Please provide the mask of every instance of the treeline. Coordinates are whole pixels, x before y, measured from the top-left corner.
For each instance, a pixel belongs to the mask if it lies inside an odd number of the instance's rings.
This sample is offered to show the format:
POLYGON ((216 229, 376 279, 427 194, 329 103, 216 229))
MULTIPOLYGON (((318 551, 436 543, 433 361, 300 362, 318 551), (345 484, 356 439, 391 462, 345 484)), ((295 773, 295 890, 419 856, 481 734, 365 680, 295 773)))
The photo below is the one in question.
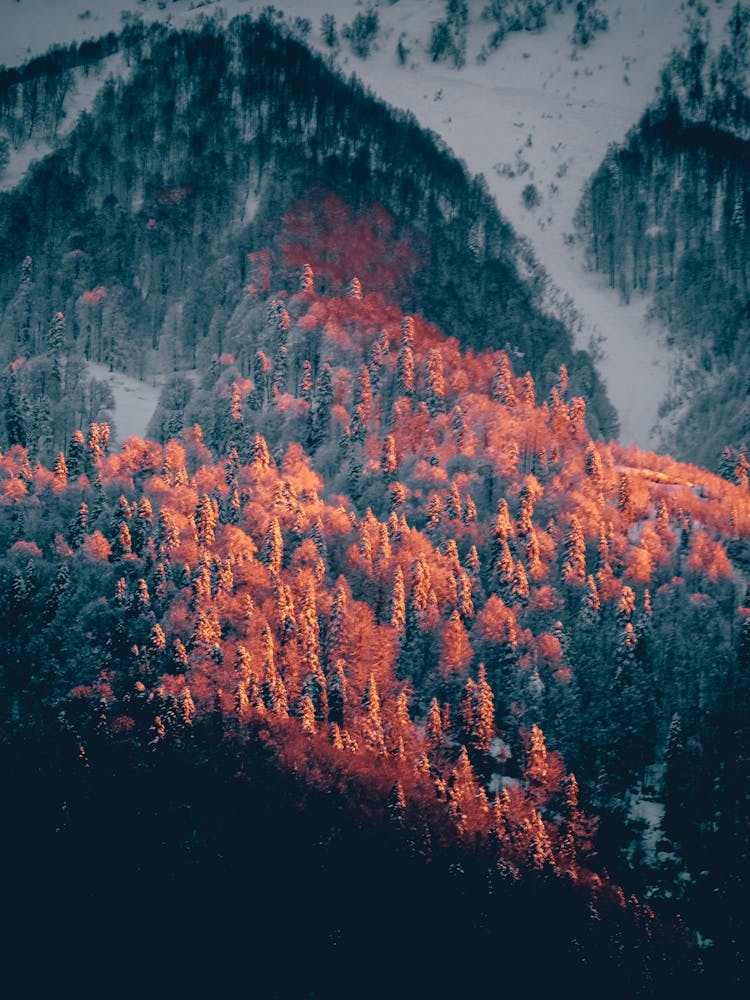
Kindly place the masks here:
MULTIPOLYGON (((201 32, 158 32, 127 83, 108 83, 96 106, 57 150, 34 168, 20 188, 0 198, 0 332, 5 363, 28 357, 28 373, 44 367, 52 318, 61 311, 67 324, 60 355, 105 362, 139 376, 151 369, 193 367, 220 350, 228 320, 243 298, 250 254, 269 254, 269 278, 283 287, 287 274, 279 224, 286 208, 322 179, 356 209, 381 203, 393 219, 394 238, 411 240, 419 255, 408 289, 401 289, 400 301, 450 330, 468 346, 506 345, 518 353, 546 392, 562 362, 588 402, 591 430, 610 434, 617 423, 587 354, 575 351, 565 325, 540 310, 542 275, 531 262, 531 281, 522 279, 516 236, 499 215, 482 179, 470 179, 463 166, 408 116, 395 113, 369 96, 357 82, 337 78, 310 52, 266 20, 237 19, 224 30, 208 24, 201 32)), ((31 411, 38 393, 28 396, 31 411)))
POLYGON ((411 318, 351 280, 348 295, 320 295, 308 266, 294 291, 248 301, 228 348, 243 350, 242 330, 256 329, 255 356, 217 356, 200 387, 168 386, 154 428, 158 441, 131 440, 111 455, 106 426, 74 434, 66 451, 45 469, 17 445, 2 458, 0 598, 4 622, 0 703, 8 734, 40 729, 40 717, 63 721, 86 757, 92 730, 147 754, 192 747, 196 725, 240 741, 262 731, 281 764, 321 791, 334 784, 404 829, 418 854, 435 841, 480 845, 512 880, 534 872, 595 888, 591 851, 636 894, 652 888, 647 870, 632 871, 627 854, 638 838, 630 805, 645 783, 666 803, 664 834, 678 866, 663 886, 715 947, 730 980, 742 958, 731 927, 742 920, 730 893, 745 879, 748 731, 748 598, 738 593, 734 573, 747 573, 750 506, 747 489, 665 458, 593 443, 585 429, 585 403, 571 394, 565 369, 541 406, 532 376, 516 376, 504 351, 472 355, 423 320, 411 318), (601 817, 596 843, 591 811, 601 817))
POLYGON ((632 293, 654 293, 653 314, 667 325, 678 344, 692 352, 699 374, 696 386, 683 386, 687 400, 675 399, 679 424, 669 443, 678 455, 715 467, 725 444, 740 449, 750 430, 744 406, 737 405, 747 388, 736 375, 745 368, 750 348, 747 310, 750 249, 747 221, 750 205, 749 106, 746 84, 749 11, 737 3, 727 27, 727 40, 713 56, 703 27, 695 25, 686 51, 675 53, 663 74, 659 96, 621 147, 612 147, 586 189, 576 218, 592 268, 609 275, 610 284, 628 300, 632 293))
POLYGON ((131 18, 120 32, 111 32, 102 37, 50 48, 47 52, 30 60, 21 66, 8 68, 0 66, 0 135, 4 132, 14 149, 33 136, 52 142, 55 138, 59 127, 65 116, 65 102, 75 79, 75 70, 81 69, 84 76, 109 56, 122 51, 126 61, 144 56, 144 44, 148 37, 155 38, 166 29, 156 24, 148 28, 138 18, 131 18))
MULTIPOLYGON (((478 57, 480 62, 485 62, 490 53, 496 50, 510 33, 523 31, 540 32, 547 26, 549 15, 560 14, 574 0, 491 0, 482 11, 482 19, 490 23, 492 30, 478 57)), ((609 19, 597 5, 595 0, 575 0, 576 17, 570 39, 573 46, 587 47, 599 32, 607 31, 609 19)), ((457 31, 458 22, 455 15, 451 18, 452 8, 466 6, 448 1, 446 23, 457 31)))

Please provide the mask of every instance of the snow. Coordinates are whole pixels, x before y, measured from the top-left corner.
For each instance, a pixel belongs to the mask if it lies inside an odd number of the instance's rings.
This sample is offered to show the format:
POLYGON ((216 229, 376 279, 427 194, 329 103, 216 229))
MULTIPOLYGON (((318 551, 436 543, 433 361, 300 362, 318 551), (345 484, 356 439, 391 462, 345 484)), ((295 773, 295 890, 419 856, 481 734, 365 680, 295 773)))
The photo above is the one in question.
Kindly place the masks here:
MULTIPOLYGON (((583 184, 600 163, 610 143, 621 141, 656 93, 660 73, 673 47, 681 43, 689 10, 678 0, 598 0, 609 19, 609 31, 598 35, 587 49, 573 52, 569 39, 574 20, 574 8, 552 15, 543 33, 511 33, 483 65, 475 60, 491 29, 478 18, 484 2, 470 3, 472 23, 468 37, 466 65, 460 69, 433 63, 427 52, 432 23, 444 16, 444 0, 379 0, 381 30, 369 59, 356 58, 343 40, 333 59, 346 74, 354 72, 378 95, 396 107, 412 111, 420 122, 442 136, 473 173, 483 174, 502 211, 529 244, 551 278, 546 297, 550 308, 569 317, 574 311, 576 343, 583 349, 594 343, 609 394, 621 417, 621 442, 651 449, 659 442, 654 428, 660 403, 672 385, 676 360, 665 345, 663 330, 646 320, 649 301, 635 297, 627 306, 599 275, 586 272, 581 247, 569 239, 583 184), (531 210, 524 208, 520 192, 532 182, 540 193, 541 205, 531 210), (400 36, 410 51, 407 67, 399 67, 395 51, 400 36)), ((51 0, 3 0, 7 13, 0 41, 0 62, 10 66, 45 50, 50 44, 97 36, 120 26, 123 6, 148 21, 159 18, 179 27, 198 16, 257 13, 266 5, 230 0, 220 3, 155 0, 101 0, 90 12, 51 0)), ((365 7, 355 0, 278 0, 289 20, 301 15, 313 23, 308 41, 330 58, 320 35, 320 16, 327 12, 334 14, 339 29, 365 7)), ((709 14, 719 26, 728 15, 728 8, 712 6, 709 14)), ((15 178, 23 168, 20 162, 10 167, 15 178)))
POLYGON ((0 175, 0 191, 10 190, 18 185, 23 179, 32 163, 42 159, 52 151, 49 144, 41 140, 32 139, 26 141, 17 149, 10 148, 10 157, 7 167, 0 175))
POLYGON ((665 808, 663 803, 640 796, 631 796, 629 810, 631 821, 640 823, 643 827, 641 838, 645 862, 652 867, 656 867, 663 859, 658 851, 658 845, 663 836, 661 827, 664 817, 665 808))
POLYGON ((155 411, 165 376, 159 376, 148 381, 143 381, 120 372, 110 372, 108 365, 91 362, 87 362, 87 371, 91 377, 110 386, 115 402, 113 417, 116 433, 115 444, 120 444, 131 436, 146 438, 146 429, 155 411))

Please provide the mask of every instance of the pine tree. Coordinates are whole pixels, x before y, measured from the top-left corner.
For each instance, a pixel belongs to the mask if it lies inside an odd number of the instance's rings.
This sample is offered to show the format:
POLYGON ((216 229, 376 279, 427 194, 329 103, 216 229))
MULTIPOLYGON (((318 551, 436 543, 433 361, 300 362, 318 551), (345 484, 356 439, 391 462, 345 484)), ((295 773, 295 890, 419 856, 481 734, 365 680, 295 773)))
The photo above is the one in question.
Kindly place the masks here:
POLYGON ((262 561, 273 575, 278 575, 280 572, 283 558, 284 546, 278 519, 276 517, 272 517, 267 528, 263 546, 260 557, 262 561))
POLYGON ((306 694, 301 697, 298 710, 298 714, 302 730, 305 735, 310 736, 314 735, 316 731, 316 715, 314 706, 310 697, 306 694))
POLYGON ((524 775, 532 799, 539 805, 547 799, 547 783, 549 767, 548 754, 544 734, 535 723, 531 728, 529 747, 527 753, 524 775))
POLYGON ((622 473, 620 477, 618 489, 618 510, 628 519, 632 513, 632 491, 630 478, 627 473, 622 473))
POLYGON ((305 293, 312 293, 314 290, 314 274, 310 264, 304 264, 301 270, 299 281, 299 291, 305 293))
POLYGON ((426 372, 425 379, 427 407, 430 415, 434 416, 445 411, 445 405, 446 387, 443 369, 443 359, 441 351, 437 348, 433 348, 428 353, 426 361, 426 372))
POLYGON ((368 679, 362 699, 362 713, 360 721, 360 728, 364 742, 372 749, 380 753, 385 753, 384 737, 381 717, 380 700, 374 675, 371 673, 368 679))
POLYGON ((515 564, 508 545, 507 541, 503 540, 500 544, 500 552, 499 557, 495 563, 492 582, 496 591, 505 603, 511 603, 513 599, 515 578, 515 564))
POLYGON ((581 526, 577 516, 573 515, 571 519, 568 532, 565 541, 566 557, 562 570, 562 577, 565 582, 583 585, 586 580, 586 561, 585 540, 581 526))
POLYGON ((285 393, 287 389, 288 371, 288 354, 286 344, 281 344, 278 348, 274 356, 271 380, 272 390, 272 396, 275 398, 285 393))
POLYGON ((522 399, 523 403, 530 408, 534 408, 536 404, 535 388, 533 379, 530 372, 527 372, 524 376, 522 382, 522 399))
POLYGON ((403 826, 406 808, 406 801, 403 788, 400 781, 396 781, 392 787, 387 800, 387 809, 388 815, 392 823, 399 829, 403 826))
POLYGON ((264 657, 263 680, 261 687, 261 695, 264 706, 271 714, 280 717, 288 717, 288 702, 286 689, 283 681, 276 668, 274 656, 274 644, 272 634, 267 624, 263 629, 262 636, 262 643, 265 653, 264 657))
POLYGON ((218 511, 214 501, 204 492, 198 503, 195 514, 196 535, 199 545, 203 547, 210 547, 215 542, 215 533, 218 521, 218 511))
POLYGON ((601 491, 603 486, 603 471, 601 457, 593 442, 590 442, 586 450, 585 465, 586 474, 589 478, 597 491, 601 491))
POLYGON ((390 484, 393 480, 398 467, 398 463, 396 454, 395 439, 392 435, 388 435, 384 438, 381 456, 380 467, 384 475, 386 483, 390 484))
POLYGON ((111 541, 112 551, 112 559, 116 560, 124 558, 132 554, 132 543, 130 531, 126 521, 122 521, 114 537, 111 541))
POLYGON ((54 475, 56 487, 59 490, 64 490, 67 485, 69 472, 64 454, 60 452, 57 457, 54 469, 54 475))
POLYGON ((406 622, 406 602, 404 581, 402 569, 398 565, 394 580, 393 591, 391 601, 391 614, 390 621, 393 628, 399 635, 403 635, 406 622))
POLYGON ((348 682, 346 676, 344 660, 339 658, 333 666, 328 684, 328 699, 329 721, 341 727, 346 726, 348 713, 348 682))
POLYGON ((404 396, 409 397, 413 396, 415 389, 415 372, 414 355, 411 347, 406 344, 402 343, 397 358, 397 363, 396 370, 399 392, 404 396))
POLYGON ((431 702, 426 721, 424 735, 426 748, 431 755, 440 752, 443 746, 444 733, 441 714, 437 699, 433 697, 431 702))
POLYGON ((678 837, 684 827, 682 814, 684 809, 689 778, 688 760, 684 745, 681 718, 678 713, 673 713, 664 753, 665 771, 665 808, 664 829, 669 836, 678 837))
POLYGON ((270 400, 271 370, 271 363, 265 352, 258 350, 253 361, 253 390, 250 395, 249 400, 251 407, 256 410, 261 410, 270 400))
POLYGON ((68 468, 68 472, 71 478, 77 478, 85 472, 86 458, 86 447, 83 434, 80 430, 76 430, 72 435, 68 446, 66 459, 68 468))
POLYGON ((6 434, 9 448, 18 445, 25 447, 27 442, 26 433, 26 423, 24 415, 24 406, 15 370, 11 368, 6 379, 6 400, 5 410, 6 434))
POLYGON ((333 386, 333 372, 330 364, 326 363, 323 367, 318 378, 316 388, 311 447, 316 448, 324 441, 328 434, 334 397, 333 386))

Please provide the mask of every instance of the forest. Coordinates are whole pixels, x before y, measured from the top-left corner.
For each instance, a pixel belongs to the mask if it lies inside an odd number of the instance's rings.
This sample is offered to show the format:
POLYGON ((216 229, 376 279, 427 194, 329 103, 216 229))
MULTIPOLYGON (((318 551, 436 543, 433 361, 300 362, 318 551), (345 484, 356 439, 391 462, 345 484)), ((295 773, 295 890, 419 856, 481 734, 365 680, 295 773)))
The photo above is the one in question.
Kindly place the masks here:
MULTIPOLYGON (((106 423, 76 431, 52 464, 43 466, 16 443, 2 455, 0 516, 3 683, 0 698, 8 751, 43 737, 60 744, 60 768, 74 786, 115 768, 125 785, 133 757, 151 768, 214 767, 218 755, 263 785, 277 768, 313 797, 342 794, 361 823, 385 824, 407 855, 408 878, 420 878, 415 859, 450 858, 468 880, 460 892, 490 908, 484 935, 507 931, 495 904, 529 880, 572 921, 588 963, 595 931, 579 913, 579 893, 608 912, 606 955, 623 966, 623 995, 647 995, 653 983, 675 982, 700 963, 687 941, 660 954, 677 912, 695 917, 724 973, 740 974, 738 886, 746 856, 750 600, 738 586, 749 565, 750 503, 745 487, 665 458, 590 440, 582 398, 570 396, 566 370, 540 404, 531 375, 516 376, 504 351, 472 354, 421 317, 403 314, 353 276, 344 294, 318 293, 313 268, 300 268, 297 288, 248 299, 259 339, 249 379, 231 351, 215 358, 187 405, 189 425, 171 434, 173 392, 167 387, 153 440, 129 439, 114 453, 106 423), (629 805, 650 786, 665 802, 664 830, 672 862, 650 872, 629 855, 639 837, 629 805), (322 353, 318 373, 303 359, 293 391, 287 384, 296 353, 312 343, 322 353), (621 935, 634 935, 649 957, 632 969, 621 935)), ((190 836, 178 817, 169 817, 174 837, 190 836)), ((568 940, 563 961, 577 969, 573 942, 568 940)))
MULTIPOLYGON (((14 918, 7 949, 30 983, 130 981, 172 991, 238 985, 258 996, 369 996, 558 990, 573 981, 578 996, 655 997, 739 993, 746 971, 750 717, 750 499, 745 455, 728 451, 720 474, 611 441, 617 423, 588 356, 573 350, 570 332, 541 308, 543 279, 486 192, 436 140, 329 70, 267 16, 181 33, 155 27, 130 37, 128 80, 107 85, 93 112, 0 203, 0 340, 5 368, 0 429, 0 739, 5 905, 14 918), (105 387, 86 373, 89 360, 140 375, 157 366, 169 375, 146 436, 118 440, 105 387)), ((31 71, 5 77, 7 115, 21 115, 31 71)))
MULTIPOLYGON (((100 361, 136 375, 206 366, 214 353, 221 354, 228 327, 243 308, 243 282, 285 284, 289 275, 288 243, 299 238, 280 226, 289 208, 323 183, 355 210, 368 208, 373 240, 388 241, 403 255, 374 275, 363 261, 354 261, 367 291, 388 291, 403 307, 420 312, 473 348, 499 343, 515 353, 547 392, 563 362, 577 391, 586 394, 591 432, 612 435, 617 419, 587 353, 575 350, 567 327, 540 307, 545 277, 499 213, 481 178, 472 179, 436 137, 422 133, 414 120, 375 101, 357 82, 340 79, 298 42, 267 20, 237 19, 222 32, 212 23, 200 32, 171 32, 159 25, 128 50, 134 68, 127 82, 108 82, 96 106, 18 188, 0 195, 0 334, 5 372, 4 412, 19 410, 41 455, 52 458, 76 426, 106 416, 100 387, 87 381, 81 361, 100 361), (396 270, 399 278, 393 290, 386 287, 396 270)), ((10 84, 6 103, 24 120, 29 102, 21 98, 22 84, 10 84)))
POLYGON ((724 449, 728 446, 735 460, 746 451, 750 428, 747 397, 748 325, 748 266, 750 245, 746 222, 750 208, 750 162, 748 158, 750 103, 747 87, 749 6, 734 5, 720 46, 715 51, 705 22, 695 21, 683 50, 676 51, 663 73, 659 95, 621 146, 612 147, 585 189, 576 220, 592 268, 603 273, 626 300, 638 294, 653 294, 652 313, 668 327, 672 343, 688 351, 693 363, 669 408, 676 413, 675 426, 664 443, 677 456, 717 469, 724 449))

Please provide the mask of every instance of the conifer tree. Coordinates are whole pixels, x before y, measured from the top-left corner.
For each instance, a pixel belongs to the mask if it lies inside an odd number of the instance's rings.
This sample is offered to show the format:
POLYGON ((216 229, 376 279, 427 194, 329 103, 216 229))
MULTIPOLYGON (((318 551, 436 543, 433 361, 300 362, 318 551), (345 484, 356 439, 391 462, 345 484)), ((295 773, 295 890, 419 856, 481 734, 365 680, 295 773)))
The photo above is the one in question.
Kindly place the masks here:
POLYGON ((444 734, 441 714, 437 699, 433 697, 428 713, 425 725, 424 735, 426 748, 431 755, 442 750, 444 734))
POLYGON ((547 782, 549 766, 547 749, 544 734, 535 723, 531 728, 529 747, 527 753, 524 775, 532 798, 537 804, 543 803, 547 796, 547 782))
POLYGON ((57 489, 62 490, 67 486, 69 471, 64 455, 61 451, 57 457, 54 470, 54 476, 57 489))
POLYGON ((562 571, 563 580, 567 583, 584 584, 586 580, 586 562, 585 541, 582 529, 577 516, 573 514, 565 541, 566 557, 562 571))
POLYGON ((400 394, 407 397, 413 397, 415 390, 415 370, 414 355, 411 347, 406 344, 402 343, 397 357, 396 372, 398 384, 398 389, 400 394))
POLYGON ((301 270, 299 282, 299 292, 314 292, 314 274, 312 268, 309 264, 304 264, 301 270))
POLYGON ((400 781, 396 781, 392 787, 387 800, 387 812, 392 823, 399 829, 403 826, 406 808, 406 801, 403 788, 400 781))
POLYGON ((328 695, 328 701, 329 721, 336 724, 340 727, 344 727, 347 723, 348 709, 348 682, 346 676, 344 659, 338 658, 335 663, 330 673, 327 691, 328 695))
POLYGON ((393 480, 398 467, 398 463, 396 453, 395 440, 393 435, 388 435, 384 438, 381 456, 380 467, 384 475, 386 483, 390 484, 393 480))
POLYGON ((259 349, 255 355, 253 362, 253 390, 250 395, 249 399, 251 407, 256 410, 261 410, 270 400, 271 370, 271 362, 265 353, 259 349))
POLYGON ((404 581, 402 569, 399 565, 396 570, 396 574, 394 578, 393 591, 391 599, 391 613, 390 622, 397 634, 402 635, 404 631, 406 622, 406 602, 404 581))
POLYGON ((409 315, 405 315, 402 319, 400 326, 400 344, 413 350, 414 346, 414 341, 415 327, 413 317, 409 315))
POLYGON ((362 699, 362 712, 360 723, 362 738, 369 747, 379 753, 385 753, 385 748, 380 701, 374 674, 370 673, 362 699))
POLYGON ((492 398, 498 402, 512 409, 516 402, 516 398, 513 383, 513 372, 508 358, 505 352, 501 352, 494 377, 492 387, 492 398))
POLYGON ((272 517, 269 522, 265 537, 260 559, 274 576, 280 573, 283 557, 284 548, 283 541, 278 519, 276 517, 272 517))
POLYGON ((444 412, 446 389, 443 368, 443 360, 441 351, 437 348, 433 348, 428 353, 426 361, 426 374, 425 378, 426 388, 426 399, 429 412, 431 416, 444 412))
POLYGON ((76 478, 84 473, 86 461, 86 448, 83 434, 80 430, 76 430, 72 435, 68 446, 66 459, 68 468, 68 473, 72 478, 76 478))
POLYGON ((314 735, 316 731, 316 715, 315 708, 311 699, 306 693, 301 697, 299 705, 298 713, 302 730, 305 735, 310 736, 314 735))
POLYGON ((325 363, 318 377, 315 394, 315 400, 312 433, 311 447, 316 448, 325 440, 329 430, 331 413, 333 405, 334 394, 333 389, 333 373, 330 363, 325 363))

